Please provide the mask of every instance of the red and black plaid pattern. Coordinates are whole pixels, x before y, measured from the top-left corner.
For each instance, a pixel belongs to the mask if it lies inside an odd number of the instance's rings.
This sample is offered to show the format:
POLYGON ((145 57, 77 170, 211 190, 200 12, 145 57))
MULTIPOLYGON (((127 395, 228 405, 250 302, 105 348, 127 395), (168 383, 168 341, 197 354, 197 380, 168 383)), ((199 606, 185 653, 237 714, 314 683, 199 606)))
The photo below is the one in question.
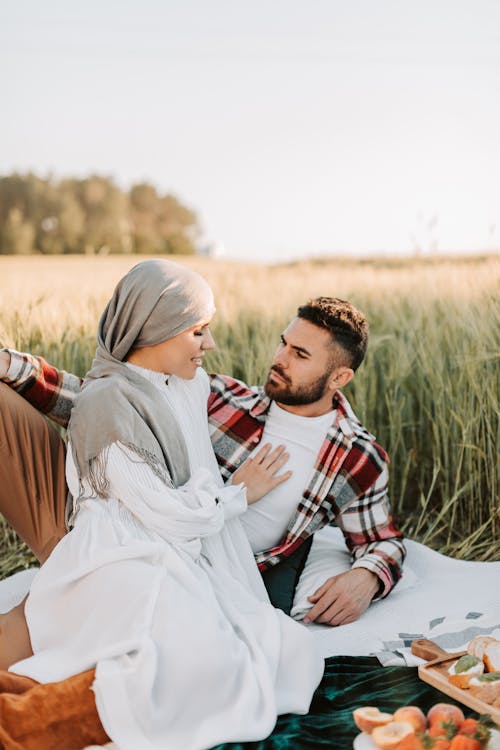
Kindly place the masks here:
POLYGON ((5 381, 41 412, 48 415, 51 419, 64 427, 68 424, 71 410, 75 396, 80 390, 82 379, 72 374, 59 370, 48 363, 41 357, 9 350, 11 357, 11 364, 5 381))

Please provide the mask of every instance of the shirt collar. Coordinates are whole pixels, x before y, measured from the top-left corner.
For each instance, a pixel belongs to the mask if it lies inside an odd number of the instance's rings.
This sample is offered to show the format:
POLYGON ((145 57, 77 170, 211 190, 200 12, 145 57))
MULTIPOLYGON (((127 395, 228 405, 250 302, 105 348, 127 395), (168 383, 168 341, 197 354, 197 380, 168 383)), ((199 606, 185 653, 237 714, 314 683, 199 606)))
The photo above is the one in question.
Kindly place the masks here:
POLYGON ((136 364, 126 361, 125 365, 146 379, 161 390, 166 385, 168 385, 169 379, 173 376, 148 369, 136 364))
MULTIPOLYGON (((343 433, 346 438, 351 439, 355 434, 354 426, 358 421, 347 399, 338 389, 334 394, 332 401, 332 405, 334 413, 332 428, 339 430, 343 433)), ((264 389, 260 389, 259 397, 254 405, 249 411, 250 416, 262 421, 269 410, 272 400, 265 395, 264 389)))
POLYGON ((258 398, 255 403, 249 411, 250 416, 259 419, 263 417, 269 410, 271 403, 271 399, 266 396, 263 388, 259 388, 259 394, 258 398))
POLYGON ((333 404, 335 412, 335 416, 333 425, 342 432, 347 439, 351 440, 355 434, 354 426, 358 421, 354 413, 350 404, 345 396, 341 392, 337 390, 334 395, 333 400, 333 404))

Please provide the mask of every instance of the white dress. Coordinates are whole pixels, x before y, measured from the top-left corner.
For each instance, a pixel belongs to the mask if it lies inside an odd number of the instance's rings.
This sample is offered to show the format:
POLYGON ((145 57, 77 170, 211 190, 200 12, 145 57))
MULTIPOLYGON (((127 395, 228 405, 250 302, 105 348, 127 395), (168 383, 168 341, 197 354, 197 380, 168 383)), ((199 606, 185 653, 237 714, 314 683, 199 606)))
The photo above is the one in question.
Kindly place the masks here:
MULTIPOLYGON (((307 629, 271 606, 238 517, 247 505, 243 487, 223 487, 209 438, 206 409, 209 387, 207 375, 201 368, 192 382, 170 376, 167 386, 163 375, 133 367, 158 387, 176 416, 187 445, 192 476, 187 484, 178 489, 167 488, 137 456, 118 443, 109 448, 106 473, 110 483, 110 500, 88 499, 79 504, 74 527, 59 543, 35 577, 25 609, 34 655, 11 666, 11 670, 45 683, 59 680, 96 666, 95 691, 98 711, 105 730, 121 750, 202 750, 222 742, 259 740, 271 733, 278 713, 307 713, 312 695, 322 676, 324 664, 307 629)), ((67 460, 67 482, 73 495, 77 495, 78 481, 70 449, 67 460)))

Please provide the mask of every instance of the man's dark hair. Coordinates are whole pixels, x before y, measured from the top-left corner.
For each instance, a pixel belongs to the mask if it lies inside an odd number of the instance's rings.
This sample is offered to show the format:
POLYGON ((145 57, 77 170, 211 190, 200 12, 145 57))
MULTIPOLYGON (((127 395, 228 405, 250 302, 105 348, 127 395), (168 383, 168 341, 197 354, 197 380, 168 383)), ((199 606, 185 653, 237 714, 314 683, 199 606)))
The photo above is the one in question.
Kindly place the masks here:
POLYGON ((349 358, 348 366, 355 371, 362 362, 366 352, 368 337, 368 325, 364 314, 347 301, 341 299, 328 297, 318 297, 299 307, 297 313, 298 317, 310 322, 319 327, 326 329, 331 335, 333 342, 339 345, 349 358))

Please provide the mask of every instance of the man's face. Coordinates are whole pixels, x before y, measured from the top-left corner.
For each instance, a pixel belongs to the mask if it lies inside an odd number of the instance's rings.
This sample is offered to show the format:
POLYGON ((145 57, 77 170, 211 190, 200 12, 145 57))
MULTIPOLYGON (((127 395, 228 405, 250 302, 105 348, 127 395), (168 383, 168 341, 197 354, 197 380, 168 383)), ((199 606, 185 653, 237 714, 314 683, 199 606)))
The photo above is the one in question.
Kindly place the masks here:
POLYGON ((330 393, 327 386, 332 374, 333 362, 332 340, 328 331, 300 318, 295 318, 281 335, 281 340, 273 360, 265 385, 266 395, 279 403, 292 406, 309 404, 319 401, 330 393))

